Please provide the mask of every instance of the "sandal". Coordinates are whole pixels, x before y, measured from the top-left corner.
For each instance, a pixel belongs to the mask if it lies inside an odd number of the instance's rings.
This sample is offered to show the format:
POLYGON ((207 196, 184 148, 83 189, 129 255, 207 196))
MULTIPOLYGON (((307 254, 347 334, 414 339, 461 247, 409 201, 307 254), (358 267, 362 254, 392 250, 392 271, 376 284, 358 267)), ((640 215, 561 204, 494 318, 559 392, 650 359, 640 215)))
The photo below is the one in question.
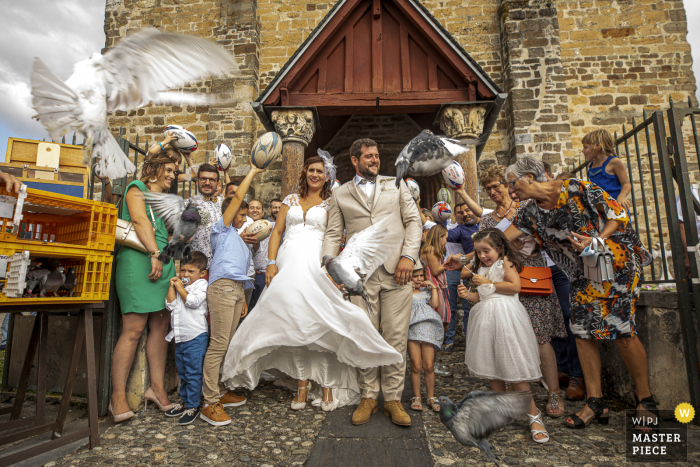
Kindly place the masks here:
POLYGON ((575 414, 570 415, 564 422, 565 425, 570 428, 580 429, 585 428, 595 419, 602 425, 607 425, 609 422, 609 412, 606 404, 604 398, 598 398, 590 397, 586 400, 586 404, 590 410, 594 413, 593 417, 586 421, 575 414))
POLYGON ((411 398, 411 409, 414 410, 418 411, 422 411, 422 407, 421 398, 422 397, 419 396, 411 398))
MULTIPOLYGON (((655 400, 653 395, 652 395, 639 401, 635 393, 635 406, 638 412, 640 404, 643 410, 645 410, 654 415, 656 419, 655 423, 651 423, 635 424, 634 430, 643 433, 651 433, 659 430, 658 402, 655 400)), ((643 420, 645 421, 652 417, 642 416, 643 420)))
POLYGON ((536 415, 527 414, 531 431, 531 435, 534 442, 539 443, 545 443, 550 440, 549 435, 546 429, 546 426, 542 420, 541 416, 541 412, 538 408, 538 414, 536 415), (537 429, 533 429, 532 426, 533 423, 537 423, 544 427, 544 430, 537 429), (545 437, 538 439, 534 437, 538 434, 544 434, 545 437))
POLYGON ((308 399, 308 395, 310 387, 310 385, 308 382, 307 385, 302 387, 298 387, 297 393, 296 397, 292 400, 291 405, 291 410, 301 410, 305 408, 308 399), (303 391, 307 391, 304 395, 303 391))
POLYGON ((564 415, 564 410, 563 403, 560 407, 560 395, 554 392, 549 393, 550 398, 550 402, 548 404, 546 408, 546 412, 548 416, 552 418, 556 418, 560 417, 564 415), (556 410, 560 410, 557 413, 556 410))
POLYGON ((440 412, 440 404, 437 403, 437 397, 431 397, 433 398, 429 398, 428 401, 431 406, 432 410, 435 412, 440 412))

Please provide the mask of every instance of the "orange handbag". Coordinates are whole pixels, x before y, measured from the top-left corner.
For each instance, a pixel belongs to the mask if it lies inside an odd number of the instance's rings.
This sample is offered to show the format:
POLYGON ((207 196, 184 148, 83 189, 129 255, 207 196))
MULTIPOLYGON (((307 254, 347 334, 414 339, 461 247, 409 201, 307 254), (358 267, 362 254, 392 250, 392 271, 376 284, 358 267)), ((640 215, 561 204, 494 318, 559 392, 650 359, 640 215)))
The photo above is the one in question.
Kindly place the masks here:
POLYGON ((553 286, 552 273, 549 267, 531 267, 525 266, 519 274, 521 281, 521 289, 519 293, 522 295, 529 295, 546 296, 552 294, 554 291, 553 286))

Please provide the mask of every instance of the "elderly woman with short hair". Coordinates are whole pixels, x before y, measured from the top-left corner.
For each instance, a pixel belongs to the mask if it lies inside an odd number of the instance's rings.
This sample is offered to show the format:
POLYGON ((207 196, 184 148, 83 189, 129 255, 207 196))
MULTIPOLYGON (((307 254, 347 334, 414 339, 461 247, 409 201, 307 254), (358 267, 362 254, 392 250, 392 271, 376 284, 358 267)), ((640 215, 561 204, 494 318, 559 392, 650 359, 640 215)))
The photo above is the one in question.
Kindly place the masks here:
MULTIPOLYGON (((564 415, 564 401, 559 397, 560 391, 556 357, 552 343, 552 338, 557 337, 565 338, 567 336, 562 312, 555 294, 545 296, 525 295, 519 296, 521 302, 527 311, 539 345, 540 363, 541 372, 548 389, 547 415, 556 418, 564 415)), ((502 231, 508 228, 517 212, 526 204, 512 199, 508 190, 505 177, 506 167, 502 165, 495 165, 481 172, 479 179, 480 183, 492 201, 497 205, 493 212, 486 214, 484 209, 467 194, 463 187, 456 191, 465 201, 472 212, 481 219, 479 223, 479 231, 490 228, 497 228, 502 231)), ((546 268, 546 264, 540 253, 537 243, 533 237, 521 233, 513 243, 523 258, 525 266, 546 268)), ((472 254, 466 255, 467 259, 471 259, 472 254)))
MULTIPOLYGON (((597 340, 614 339, 626 364, 635 385, 637 414, 656 420, 658 408, 649 388, 646 352, 636 335, 635 320, 636 303, 641 289, 642 269, 651 259, 635 232, 629 226, 629 218, 626 210, 596 184, 574 179, 547 183, 542 163, 531 156, 523 156, 507 169, 506 174, 510 192, 521 200, 532 200, 516 212, 512 225, 505 232, 509 239, 516 239, 524 233, 533 237, 571 281, 570 295, 571 305, 571 329, 576 338, 577 349, 587 386, 588 399, 583 409, 565 419, 565 424, 572 428, 585 428, 594 418, 604 425, 610 420, 601 389, 601 363, 597 340), (580 254, 592 241, 593 237, 601 238, 614 254, 615 281, 599 284, 586 278, 580 254)), ((651 431, 655 426, 636 426, 639 431, 651 431)))

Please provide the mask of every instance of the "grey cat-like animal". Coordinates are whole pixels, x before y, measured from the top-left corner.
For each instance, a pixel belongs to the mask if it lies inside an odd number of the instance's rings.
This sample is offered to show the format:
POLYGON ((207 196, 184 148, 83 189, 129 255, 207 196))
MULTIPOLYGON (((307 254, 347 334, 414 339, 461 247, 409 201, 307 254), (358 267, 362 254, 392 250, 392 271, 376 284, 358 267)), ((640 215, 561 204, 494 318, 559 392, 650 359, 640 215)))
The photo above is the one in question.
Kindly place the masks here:
POLYGON ((465 446, 476 447, 483 451, 497 466, 499 458, 492 452, 492 446, 487 439, 492 433, 503 428, 512 422, 514 418, 523 417, 527 414, 533 395, 529 392, 498 393, 478 391, 471 391, 459 403, 455 404, 446 396, 439 397, 438 402, 440 406, 440 420, 450 431, 458 442, 465 446))

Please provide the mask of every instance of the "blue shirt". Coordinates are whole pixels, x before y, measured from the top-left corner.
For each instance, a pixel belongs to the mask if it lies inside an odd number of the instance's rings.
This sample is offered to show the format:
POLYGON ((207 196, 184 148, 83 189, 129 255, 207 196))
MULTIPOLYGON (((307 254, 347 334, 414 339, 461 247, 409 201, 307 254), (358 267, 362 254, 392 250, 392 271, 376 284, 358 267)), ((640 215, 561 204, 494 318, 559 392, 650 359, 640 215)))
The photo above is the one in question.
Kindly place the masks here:
POLYGON ((247 273, 250 262, 250 253, 245 243, 241 238, 236 228, 224 225, 223 218, 220 218, 215 224, 211 232, 212 261, 209 271, 209 284, 213 283, 217 280, 222 278, 237 281, 245 281, 246 288, 250 288, 249 280, 247 273))
POLYGON ((472 235, 479 230, 479 223, 472 225, 458 225, 449 231, 448 234, 447 242, 457 243, 461 243, 463 249, 465 254, 471 253, 474 249, 472 239, 472 235))

